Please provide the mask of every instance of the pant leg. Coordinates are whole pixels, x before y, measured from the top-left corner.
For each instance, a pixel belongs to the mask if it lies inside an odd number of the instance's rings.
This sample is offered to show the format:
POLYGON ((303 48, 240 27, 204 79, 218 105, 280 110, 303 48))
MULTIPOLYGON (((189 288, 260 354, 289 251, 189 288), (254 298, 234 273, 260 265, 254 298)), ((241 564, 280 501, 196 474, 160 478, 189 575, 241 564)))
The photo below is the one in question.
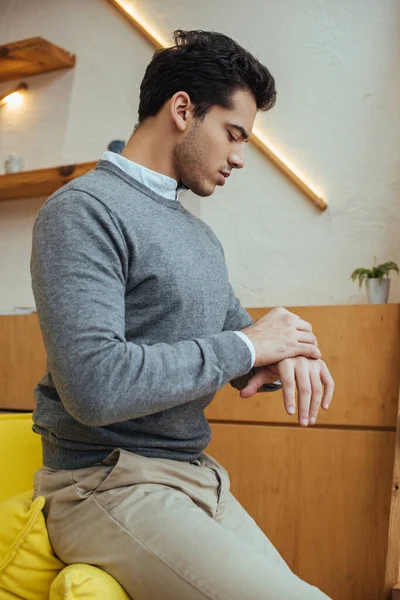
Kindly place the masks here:
POLYGON ((250 545, 255 550, 266 557, 270 563, 284 569, 291 570, 280 554, 254 520, 231 493, 229 475, 224 467, 209 455, 203 452, 198 462, 199 465, 207 466, 214 469, 220 481, 220 497, 217 514, 215 520, 224 527, 230 530, 250 545))
POLYGON ((92 467, 71 472, 41 469, 36 478, 36 493, 46 496, 45 514, 50 539, 57 554, 67 563, 83 562, 99 566, 111 574, 135 600, 292 600, 322 600, 326 596, 283 569, 279 569, 242 539, 216 521, 220 492, 220 483, 213 469, 164 459, 150 459, 122 451, 115 451, 104 466, 92 467))
MULTIPOLYGON (((274 565, 278 569, 284 572, 288 581, 294 579, 307 585, 294 574, 281 555, 255 521, 233 495, 230 490, 230 481, 228 472, 221 464, 208 454, 203 452, 198 462, 198 464, 215 470, 220 482, 220 496, 217 512, 215 516, 215 520, 224 527, 228 529, 245 542, 254 550, 264 556, 270 565, 274 565)), ((329 600, 328 597, 314 586, 309 586, 309 588, 320 594, 315 597, 323 600, 329 600)))
POLYGON ((247 543, 255 550, 267 558, 269 563, 283 569, 291 570, 281 555, 254 520, 232 494, 231 492, 227 492, 224 498, 216 517, 216 521, 226 528, 230 530, 247 543))

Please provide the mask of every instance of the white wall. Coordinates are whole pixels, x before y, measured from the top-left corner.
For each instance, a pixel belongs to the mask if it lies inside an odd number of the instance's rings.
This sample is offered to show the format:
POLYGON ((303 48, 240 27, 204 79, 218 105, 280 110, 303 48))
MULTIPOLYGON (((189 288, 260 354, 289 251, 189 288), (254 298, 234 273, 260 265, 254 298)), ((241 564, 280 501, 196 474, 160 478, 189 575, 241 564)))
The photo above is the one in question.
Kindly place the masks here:
MULTIPOLYGON (((365 303, 365 293, 348 280, 353 268, 372 265, 373 259, 400 261, 400 239, 397 233, 400 214, 400 33, 398 29, 400 6, 397 0, 262 0, 219 0, 137 0, 135 4, 166 38, 176 27, 211 29, 226 32, 256 54, 273 71, 278 87, 278 103, 272 111, 257 118, 268 139, 322 192, 330 208, 322 214, 258 151, 249 145, 246 168, 236 174, 212 196, 203 200, 187 194, 184 204, 211 225, 225 246, 230 279, 245 306, 365 303)), ((0 44, 40 35, 78 55, 76 69, 28 78, 30 89, 21 109, 0 108, 0 170, 8 153, 16 152, 24 155, 26 170, 97 159, 112 138, 127 139, 136 121, 139 85, 153 49, 106 0, 1 0, 0 44)), ((32 226, 42 199, 25 200, 0 203, 0 311, 34 303, 30 287, 29 262, 32 226)), ((393 276, 391 302, 400 302, 400 278, 393 276)), ((0 85, 0 95, 8 85, 0 85)))

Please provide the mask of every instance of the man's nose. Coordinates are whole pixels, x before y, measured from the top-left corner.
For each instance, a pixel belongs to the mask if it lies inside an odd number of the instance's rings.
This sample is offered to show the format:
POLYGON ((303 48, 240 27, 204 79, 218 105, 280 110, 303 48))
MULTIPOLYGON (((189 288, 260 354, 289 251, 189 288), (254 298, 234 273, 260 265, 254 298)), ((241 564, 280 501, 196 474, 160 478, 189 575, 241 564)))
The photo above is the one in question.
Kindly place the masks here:
POLYGON ((233 168, 237 168, 238 169, 243 168, 245 164, 244 155, 244 151, 239 152, 237 149, 236 151, 229 156, 228 161, 229 165, 233 168))

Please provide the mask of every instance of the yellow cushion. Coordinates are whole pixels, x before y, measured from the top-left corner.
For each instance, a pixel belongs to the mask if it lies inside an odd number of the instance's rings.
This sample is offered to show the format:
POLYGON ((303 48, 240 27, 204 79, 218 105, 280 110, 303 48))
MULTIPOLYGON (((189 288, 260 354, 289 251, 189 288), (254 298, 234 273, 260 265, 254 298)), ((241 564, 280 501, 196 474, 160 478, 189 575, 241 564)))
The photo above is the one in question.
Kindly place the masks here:
POLYGON ((34 472, 42 466, 41 445, 41 440, 39 435, 35 434, 32 430, 32 422, 31 413, 11 414, 0 414, 0 502, 15 495, 23 492, 32 488, 34 472))
POLYGON ((130 598, 126 593, 119 583, 106 572, 94 566, 86 564, 74 564, 66 567, 60 572, 51 585, 49 600, 130 600, 130 598))
POLYGON ((66 565, 54 555, 48 536, 42 511, 44 504, 44 498, 39 496, 32 502, 32 490, 8 499, 0 504, 0 600, 42 600, 48 597, 51 583, 58 573, 66 565))

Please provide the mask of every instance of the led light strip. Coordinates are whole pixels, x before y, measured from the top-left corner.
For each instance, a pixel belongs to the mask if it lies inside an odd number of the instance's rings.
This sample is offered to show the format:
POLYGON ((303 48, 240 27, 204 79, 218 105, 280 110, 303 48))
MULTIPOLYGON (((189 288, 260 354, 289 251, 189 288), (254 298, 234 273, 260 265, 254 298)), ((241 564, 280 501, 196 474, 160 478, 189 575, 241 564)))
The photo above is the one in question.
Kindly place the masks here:
MULTIPOLYGON (((328 205, 321 195, 305 182, 303 177, 279 155, 277 151, 272 149, 271 145, 264 140, 261 134, 253 131, 251 140, 258 149, 277 167, 322 211, 326 209, 328 205)), ((140 15, 127 0, 107 0, 117 8, 142 35, 157 49, 165 48, 169 45, 140 15)))

